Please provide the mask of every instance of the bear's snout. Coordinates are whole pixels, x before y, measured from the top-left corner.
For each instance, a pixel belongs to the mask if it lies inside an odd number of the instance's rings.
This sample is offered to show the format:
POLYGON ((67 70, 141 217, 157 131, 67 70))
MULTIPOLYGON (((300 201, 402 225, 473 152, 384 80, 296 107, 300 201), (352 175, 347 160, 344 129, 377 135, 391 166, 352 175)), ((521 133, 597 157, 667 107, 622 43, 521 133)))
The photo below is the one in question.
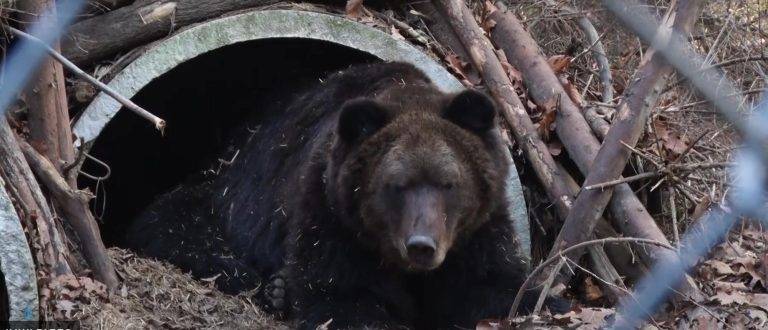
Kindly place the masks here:
POLYGON ((445 257, 445 253, 450 244, 448 229, 446 225, 445 200, 440 190, 428 185, 422 185, 403 190, 403 217, 399 224, 399 230, 398 239, 401 256, 409 269, 419 271, 427 271, 439 267, 445 257))
POLYGON ((436 250, 436 244, 433 238, 421 235, 413 235, 408 240, 406 246, 408 259, 412 263, 427 268, 433 264, 434 257, 436 250))

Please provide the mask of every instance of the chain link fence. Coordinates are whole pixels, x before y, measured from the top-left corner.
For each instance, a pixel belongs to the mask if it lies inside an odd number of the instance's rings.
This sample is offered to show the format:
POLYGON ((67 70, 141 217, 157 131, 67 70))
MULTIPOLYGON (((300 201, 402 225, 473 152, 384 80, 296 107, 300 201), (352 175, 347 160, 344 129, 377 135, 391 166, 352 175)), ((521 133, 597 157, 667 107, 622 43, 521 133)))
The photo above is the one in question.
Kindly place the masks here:
MULTIPOLYGON (((734 184, 722 205, 714 206, 682 237, 680 248, 676 255, 654 266, 652 270, 636 287, 633 299, 626 299, 619 309, 619 315, 615 327, 621 329, 634 328, 648 316, 652 315, 682 279, 710 249, 725 238, 728 231, 738 219, 745 216, 764 222, 767 226, 766 215, 765 183, 768 172, 768 143, 768 95, 763 94, 762 99, 756 106, 750 107, 745 101, 737 86, 717 68, 701 70, 707 66, 704 57, 695 51, 685 36, 672 32, 670 43, 658 37, 657 28, 662 25, 648 10, 645 4, 634 0, 616 1, 604 0, 603 5, 622 23, 645 42, 655 48, 681 75, 688 79, 693 87, 711 102, 721 115, 737 129, 743 140, 743 145, 739 150, 736 164, 731 170, 734 184), (669 45, 664 47, 654 47, 657 45, 669 45)), ((28 40, 21 39, 14 42, 3 64, 3 80, 0 86, 0 113, 4 114, 34 73, 46 54, 46 50, 28 40)), ((83 0, 57 1, 57 14, 43 16, 40 22, 29 30, 48 45, 61 37, 84 4, 83 0)))

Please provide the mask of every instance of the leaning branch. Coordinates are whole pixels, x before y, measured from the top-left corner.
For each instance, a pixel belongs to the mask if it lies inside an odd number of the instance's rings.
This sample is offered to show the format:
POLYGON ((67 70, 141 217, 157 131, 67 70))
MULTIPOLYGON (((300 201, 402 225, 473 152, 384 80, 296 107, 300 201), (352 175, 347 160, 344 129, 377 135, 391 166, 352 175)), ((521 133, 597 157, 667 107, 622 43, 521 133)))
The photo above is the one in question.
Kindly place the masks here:
MULTIPOLYGON (((569 154, 582 172, 588 174, 590 170, 600 168, 593 165, 593 161, 598 154, 600 144, 593 134, 580 110, 573 102, 563 88, 559 80, 547 63, 535 41, 518 20, 513 13, 496 10, 489 15, 489 19, 497 23, 490 34, 494 42, 504 50, 511 64, 521 71, 530 95, 539 104, 546 104, 552 99, 560 99, 556 120, 557 133, 569 154)), ((614 186, 610 207, 615 227, 626 236, 641 237, 664 242, 668 241, 643 204, 627 184, 614 186)), ((640 251, 639 255, 649 264, 664 258, 665 251, 651 247, 640 251)), ((694 281, 688 277, 683 291, 692 295, 696 291, 694 281)), ((601 209, 597 216, 602 215, 601 209)))
POLYGON ((87 192, 71 188, 50 162, 36 151, 23 139, 17 138, 19 146, 29 165, 45 186, 51 193, 63 211, 65 217, 80 238, 85 258, 92 269, 96 278, 107 286, 111 291, 116 289, 119 283, 117 276, 100 236, 99 229, 88 207, 89 202, 92 196, 87 192))
POLYGON ((76 75, 84 79, 95 86, 106 94, 110 96, 127 108, 135 113, 151 122, 156 128, 162 132, 166 125, 165 121, 139 106, 129 99, 123 96, 107 85, 85 72, 55 50, 47 45, 39 39, 22 31, 6 25, 6 28, 18 37, 24 38, 34 42, 45 49, 54 59, 70 70, 76 75))
MULTIPOLYGON (((631 153, 624 145, 635 145, 643 131, 652 107, 655 103, 668 75, 672 72, 672 68, 652 49, 646 53, 646 57, 627 90, 624 100, 619 106, 617 117, 605 138, 601 147, 584 182, 584 186, 590 186, 602 183, 621 176, 631 153)), ((559 255, 560 251, 589 239, 593 229, 612 196, 613 189, 609 187, 604 189, 583 190, 577 198, 572 210, 563 226, 549 256, 559 255)), ((672 29, 682 30, 686 33, 690 31, 701 4, 699 0, 679 1, 674 17, 674 23, 671 27, 661 28, 658 38, 664 38, 669 35, 672 29)), ((583 251, 573 250, 568 256, 576 261, 583 251)))
POLYGON ((9 191, 16 200, 24 214, 23 218, 34 224, 41 242, 41 254, 37 257, 40 265, 44 265, 50 267, 55 275, 71 274, 72 270, 67 260, 69 253, 61 234, 57 229, 52 213, 36 179, 24 158, 13 132, 4 115, 0 115, 0 173, 5 176, 9 191))

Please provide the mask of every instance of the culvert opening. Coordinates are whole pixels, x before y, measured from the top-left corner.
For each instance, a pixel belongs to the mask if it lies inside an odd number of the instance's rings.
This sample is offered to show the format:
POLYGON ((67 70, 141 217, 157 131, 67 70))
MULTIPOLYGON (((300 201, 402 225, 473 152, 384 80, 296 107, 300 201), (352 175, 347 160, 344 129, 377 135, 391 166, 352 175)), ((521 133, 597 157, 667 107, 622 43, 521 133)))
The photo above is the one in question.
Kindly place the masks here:
POLYGON ((10 310, 9 299, 5 282, 5 276, 1 270, 0 273, 0 323, 9 321, 10 314, 10 310))
MULTIPOLYGON (((106 244, 110 246, 125 246, 124 234, 132 219, 159 195, 182 182, 191 175, 199 175, 207 169, 216 170, 217 159, 232 157, 234 153, 229 147, 246 136, 249 129, 254 129, 277 114, 292 97, 331 72, 342 69, 354 64, 375 62, 379 59, 369 54, 337 44, 309 39, 265 39, 234 44, 207 53, 181 64, 144 87, 131 99, 167 121, 168 126, 163 137, 146 121, 124 109, 109 122, 89 153, 109 165, 111 176, 97 186, 93 180, 81 177, 81 186, 88 186, 99 194, 94 204, 95 213, 101 220, 101 231, 106 244)), ((104 174, 104 168, 88 160, 82 169, 87 173, 99 175, 104 174)))

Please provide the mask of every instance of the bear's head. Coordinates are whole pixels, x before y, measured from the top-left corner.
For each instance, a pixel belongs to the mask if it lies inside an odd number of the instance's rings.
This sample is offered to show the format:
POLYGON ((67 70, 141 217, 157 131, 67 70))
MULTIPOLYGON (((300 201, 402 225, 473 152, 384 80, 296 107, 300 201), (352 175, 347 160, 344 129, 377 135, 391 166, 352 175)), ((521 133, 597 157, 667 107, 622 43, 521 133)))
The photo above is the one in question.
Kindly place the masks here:
POLYGON ((362 243, 378 251, 385 262, 411 271, 426 271, 439 267, 452 247, 469 238, 474 230, 489 220, 491 213, 501 207, 504 184, 509 164, 500 150, 504 147, 496 130, 497 111, 492 101, 480 92, 468 90, 455 94, 445 94, 427 84, 402 84, 382 91, 373 98, 362 98, 346 101, 340 111, 326 178, 326 194, 334 210, 362 243))

